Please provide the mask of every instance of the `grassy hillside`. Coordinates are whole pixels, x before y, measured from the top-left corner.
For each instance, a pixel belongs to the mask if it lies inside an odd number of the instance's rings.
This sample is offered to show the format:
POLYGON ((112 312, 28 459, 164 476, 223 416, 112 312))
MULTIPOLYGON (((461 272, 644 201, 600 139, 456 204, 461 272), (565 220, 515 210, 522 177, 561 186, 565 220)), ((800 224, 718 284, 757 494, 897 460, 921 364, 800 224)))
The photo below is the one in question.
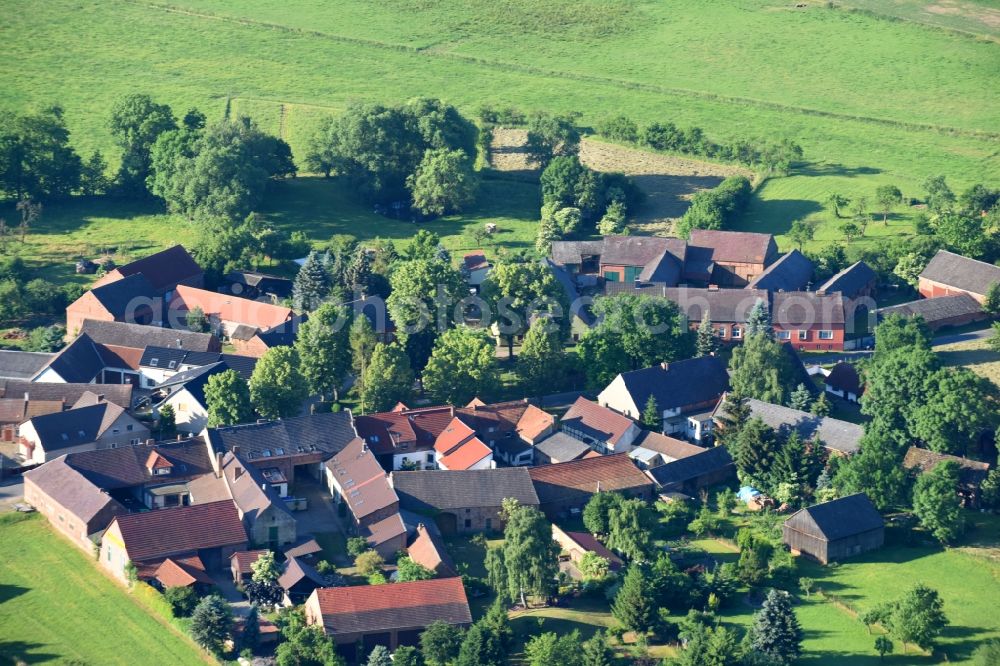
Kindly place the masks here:
POLYGON ((155 664, 194 665, 207 663, 193 643, 159 622, 124 591, 99 571, 95 562, 55 533, 40 515, 8 514, 0 518, 0 663, 122 664, 155 664))
MULTIPOLYGON (((134 1, 54 0, 43 4, 10 0, 4 30, 9 56, 0 77, 0 108, 17 109, 58 101, 64 105, 75 140, 84 151, 99 148, 118 158, 104 124, 113 99, 126 92, 145 90, 181 112, 196 105, 215 118, 229 110, 250 115, 286 138, 299 155, 316 120, 357 100, 395 101, 418 95, 439 96, 472 112, 483 103, 582 113, 585 125, 622 112, 643 123, 659 120, 701 126, 717 141, 737 137, 790 137, 803 145, 809 165, 791 176, 764 183, 744 225, 781 234, 794 219, 811 218, 822 223, 815 245, 839 239, 836 224, 821 203, 829 192, 871 197, 878 184, 894 182, 909 196, 919 195, 925 177, 944 172, 957 190, 982 179, 1000 185, 1000 111, 994 92, 1000 47, 989 35, 994 2, 942 1, 948 11, 931 13, 910 2, 894 2, 887 17, 815 2, 801 9, 783 0, 654 2, 487 0, 409 0, 275 3, 262 0, 177 0, 173 4, 134 1), (980 38, 947 29, 958 23, 983 26, 980 38)), ((906 214, 888 229, 869 228, 872 235, 900 235, 911 228, 906 214)))

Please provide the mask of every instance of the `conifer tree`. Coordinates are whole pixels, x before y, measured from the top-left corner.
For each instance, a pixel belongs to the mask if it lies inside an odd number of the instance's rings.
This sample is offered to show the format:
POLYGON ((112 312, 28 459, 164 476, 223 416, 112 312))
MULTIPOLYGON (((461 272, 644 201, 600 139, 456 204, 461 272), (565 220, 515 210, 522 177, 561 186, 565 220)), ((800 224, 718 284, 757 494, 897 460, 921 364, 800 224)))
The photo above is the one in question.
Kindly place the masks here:
POLYGON ((301 311, 311 311, 317 308, 330 292, 332 282, 328 267, 329 263, 329 255, 321 255, 312 250, 293 281, 293 297, 294 309, 301 311))
POLYGON ((612 614, 628 631, 645 632, 652 629, 656 611, 651 588, 640 565, 634 563, 628 570, 612 605, 612 614))
POLYGON ((641 421, 643 426, 650 430, 656 430, 662 426, 662 418, 655 396, 650 394, 644 407, 641 421))
POLYGON ((800 383, 791 394, 789 400, 789 407, 802 411, 807 411, 809 407, 812 397, 804 383, 800 383))
POLYGON ((786 664, 793 662, 800 655, 803 632, 791 606, 790 597, 787 592, 771 589, 760 611, 755 614, 753 624, 750 631, 750 644, 753 649, 786 664))
POLYGON ((764 300, 759 299, 748 313, 746 323, 745 338, 760 334, 768 336, 773 336, 772 322, 770 313, 764 300))
POLYGON ((714 330, 711 325, 709 312, 706 308, 699 326, 697 330, 696 349, 698 357, 708 356, 713 355, 717 348, 717 341, 714 330))

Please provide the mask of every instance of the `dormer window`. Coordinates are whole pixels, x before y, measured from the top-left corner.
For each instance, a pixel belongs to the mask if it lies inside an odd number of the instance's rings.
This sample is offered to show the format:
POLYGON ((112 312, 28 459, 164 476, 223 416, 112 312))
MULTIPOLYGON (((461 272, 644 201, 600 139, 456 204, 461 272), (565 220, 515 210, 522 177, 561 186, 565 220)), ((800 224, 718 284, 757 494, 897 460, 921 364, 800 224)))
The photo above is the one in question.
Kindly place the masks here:
POLYGON ((375 435, 373 435, 369 437, 370 442, 374 443, 378 443, 379 441, 379 436, 375 435))
POLYGON ((272 454, 270 449, 264 449, 262 452, 262 456, 265 457, 271 457, 272 454))
POLYGON ((150 361, 150 366, 153 367, 158 367, 158 358, 152 358, 150 361))
POLYGON ((275 455, 281 456, 279 455, 284 455, 284 449, 282 448, 276 448, 275 453, 275 455))
POLYGON ((166 467, 159 467, 161 468, 156 468, 153 473, 158 476, 166 475, 170 473, 170 469, 166 467))
POLYGON ((174 369, 176 366, 176 361, 169 361, 168 366, 169 369, 174 369))

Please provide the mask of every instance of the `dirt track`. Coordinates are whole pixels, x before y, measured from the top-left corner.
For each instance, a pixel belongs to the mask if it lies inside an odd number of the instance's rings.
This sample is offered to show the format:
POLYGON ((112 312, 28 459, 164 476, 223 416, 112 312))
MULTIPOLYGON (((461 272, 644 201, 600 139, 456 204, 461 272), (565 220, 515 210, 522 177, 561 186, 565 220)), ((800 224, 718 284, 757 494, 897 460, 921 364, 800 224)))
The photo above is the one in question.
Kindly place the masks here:
MULTIPOLYGON (((608 172, 616 171, 631 175, 647 196, 645 204, 630 217, 637 231, 648 233, 669 233, 672 221, 684 214, 691 195, 698 191, 715 187, 725 177, 737 174, 753 176, 747 169, 654 153, 585 138, 581 141, 580 158, 583 163, 597 171, 608 172)), ((527 131, 515 129, 499 129, 495 131, 492 152, 492 168, 504 171, 531 171, 528 166, 524 149, 527 131)))

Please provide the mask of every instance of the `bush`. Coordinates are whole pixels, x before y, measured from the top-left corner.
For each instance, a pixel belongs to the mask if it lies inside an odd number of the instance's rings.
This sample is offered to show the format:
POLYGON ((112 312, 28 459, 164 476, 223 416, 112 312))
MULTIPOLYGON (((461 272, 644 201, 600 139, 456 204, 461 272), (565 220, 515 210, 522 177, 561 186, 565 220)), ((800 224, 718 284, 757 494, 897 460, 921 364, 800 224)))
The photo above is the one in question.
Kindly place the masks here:
POLYGON ((163 595, 165 600, 169 603, 172 614, 176 617, 187 617, 191 615, 197 605, 199 600, 197 595, 193 588, 187 587, 176 586, 174 587, 169 587, 165 590, 163 595))
MULTIPOLYGON (((348 539, 346 545, 348 554, 355 558, 369 549, 367 541, 364 537, 352 537, 348 539)), ((342 502, 341 506, 345 506, 342 502)))
POLYGON ((360 574, 367 577, 379 572, 384 563, 383 557, 373 550, 368 550, 358 555, 355 559, 355 564, 360 574))
POLYGON ((607 119, 598 124, 596 129, 599 134, 614 141, 620 141, 632 143, 636 142, 639 136, 639 132, 637 124, 626 116, 618 116, 616 117, 607 119))
POLYGON ((679 236, 687 238, 693 229, 702 229, 721 230, 733 222, 742 212, 749 200, 752 190, 750 181, 742 176, 733 176, 725 179, 717 188, 696 193, 691 200, 691 206, 678 223, 677 230, 679 236))

